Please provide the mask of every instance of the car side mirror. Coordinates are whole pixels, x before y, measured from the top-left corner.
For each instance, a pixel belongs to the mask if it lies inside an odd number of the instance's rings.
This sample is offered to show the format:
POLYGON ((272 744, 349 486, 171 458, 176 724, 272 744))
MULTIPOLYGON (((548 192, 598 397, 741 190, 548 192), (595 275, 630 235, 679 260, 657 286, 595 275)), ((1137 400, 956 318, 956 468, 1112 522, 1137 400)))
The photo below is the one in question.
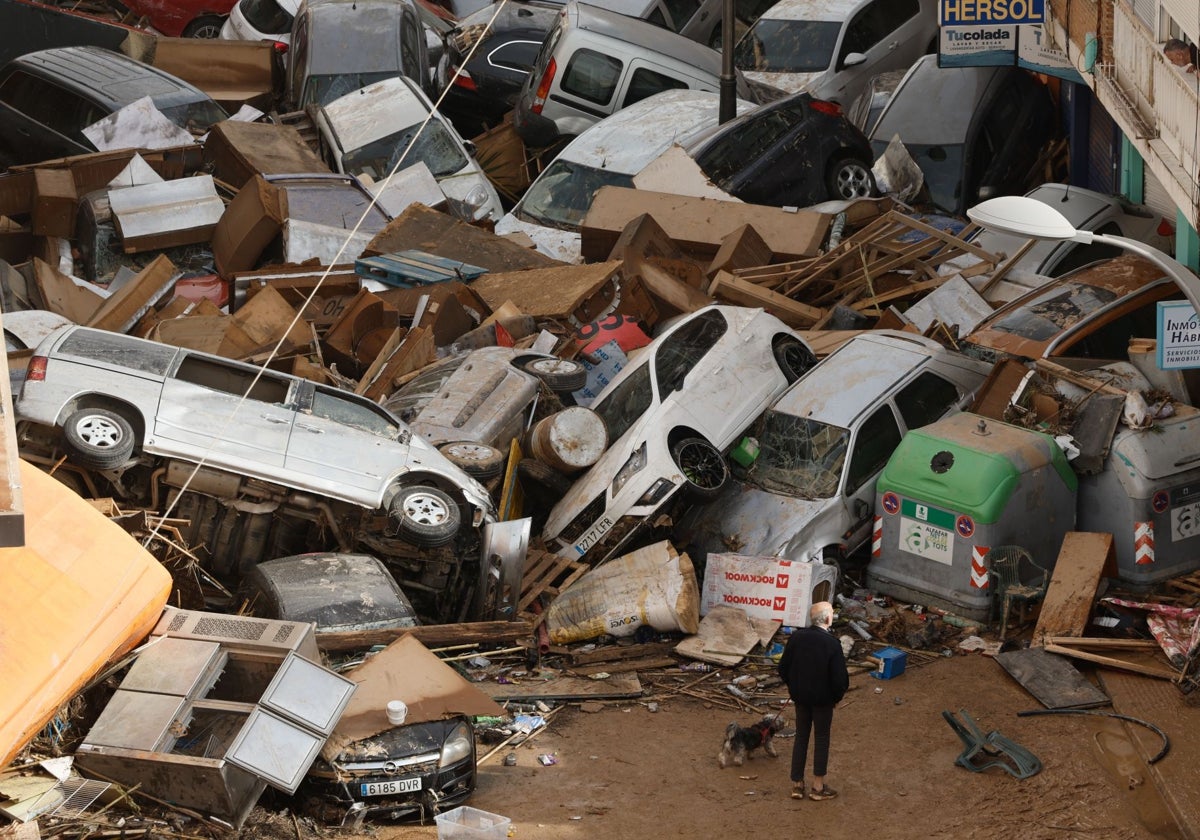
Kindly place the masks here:
POLYGON ((475 157, 477 153, 477 148, 473 141, 464 139, 463 144, 466 151, 471 157, 475 157))
POLYGON ((856 521, 861 521, 867 518, 870 513, 870 507, 866 501, 860 498, 855 498, 853 506, 853 510, 856 521))
POLYGON ((864 53, 858 52, 851 52, 846 55, 842 62, 842 67, 850 67, 859 65, 864 63, 867 61, 867 57, 864 53))

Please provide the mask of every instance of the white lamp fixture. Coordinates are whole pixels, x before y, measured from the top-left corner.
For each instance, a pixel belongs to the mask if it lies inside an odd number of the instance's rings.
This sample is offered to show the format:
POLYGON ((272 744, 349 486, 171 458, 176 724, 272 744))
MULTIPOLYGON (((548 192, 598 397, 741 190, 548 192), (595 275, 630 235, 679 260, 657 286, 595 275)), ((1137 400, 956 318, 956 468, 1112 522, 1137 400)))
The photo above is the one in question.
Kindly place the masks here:
POLYGON ((967 210, 967 216, 979 226, 1002 233, 1033 239, 1068 241, 1084 244, 1099 243, 1112 245, 1136 254, 1152 262, 1174 280, 1196 311, 1200 313, 1200 278, 1185 266, 1166 254, 1141 242, 1121 236, 1076 230, 1065 217, 1054 208, 1040 201, 1024 196, 1001 196, 983 202, 967 210))

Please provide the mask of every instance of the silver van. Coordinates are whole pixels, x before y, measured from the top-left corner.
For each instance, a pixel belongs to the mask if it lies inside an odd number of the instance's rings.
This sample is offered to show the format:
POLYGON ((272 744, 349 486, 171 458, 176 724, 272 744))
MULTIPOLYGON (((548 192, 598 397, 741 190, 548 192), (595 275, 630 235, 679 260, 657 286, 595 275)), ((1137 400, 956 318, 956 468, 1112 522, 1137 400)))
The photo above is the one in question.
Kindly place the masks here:
MULTIPOLYGON (((719 91, 722 56, 714 50, 648 22, 572 0, 566 4, 546 39, 517 101, 512 123, 527 145, 543 148, 576 136, 606 116, 664 90, 684 88, 719 91)), ((736 94, 741 98, 758 102, 739 73, 736 94)))
POLYGON ((415 0, 305 0, 294 20, 288 57, 286 100, 295 108, 302 109, 312 104, 324 105, 342 96, 387 78, 402 75, 411 79, 428 92, 432 83, 427 42, 415 0))

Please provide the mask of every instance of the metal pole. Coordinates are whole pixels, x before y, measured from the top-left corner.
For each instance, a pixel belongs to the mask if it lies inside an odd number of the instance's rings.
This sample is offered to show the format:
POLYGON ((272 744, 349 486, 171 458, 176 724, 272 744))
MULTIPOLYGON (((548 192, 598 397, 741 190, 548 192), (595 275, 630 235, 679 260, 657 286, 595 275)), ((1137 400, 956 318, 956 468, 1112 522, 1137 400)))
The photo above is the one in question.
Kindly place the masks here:
POLYGON ((719 122, 724 123, 734 118, 736 114, 736 79, 733 58, 735 29, 734 16, 734 0, 724 0, 723 7, 722 36, 722 70, 720 80, 719 122))

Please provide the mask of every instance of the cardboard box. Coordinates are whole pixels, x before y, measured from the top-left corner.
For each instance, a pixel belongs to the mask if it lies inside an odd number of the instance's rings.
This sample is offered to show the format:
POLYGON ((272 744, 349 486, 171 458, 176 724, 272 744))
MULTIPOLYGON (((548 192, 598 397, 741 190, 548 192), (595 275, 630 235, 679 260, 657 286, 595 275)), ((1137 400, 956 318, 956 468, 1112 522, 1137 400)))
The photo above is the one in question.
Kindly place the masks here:
POLYGON ((38 168, 34 170, 35 195, 32 218, 32 230, 35 235, 52 236, 71 238, 75 233, 75 219, 78 200, 74 178, 69 170, 61 169, 38 168))
POLYGON ((584 261, 606 260, 629 221, 647 212, 677 245, 690 255, 710 259, 715 257, 726 236, 746 224, 752 225, 774 256, 775 261, 792 260, 815 255, 824 242, 832 219, 831 215, 810 211, 790 211, 779 208, 646 191, 623 187, 605 186, 598 191, 581 225, 581 250, 584 261))
POLYGON ((805 627, 809 625, 809 610, 814 602, 833 600, 837 577, 837 567, 821 564, 789 561, 776 557, 758 557, 734 554, 711 554, 707 556, 700 608, 701 616, 718 605, 740 607, 749 617, 780 621, 784 626, 805 627))
POLYGON ((304 140, 297 129, 289 125, 235 121, 224 121, 212 127, 204 145, 204 162, 211 166, 214 177, 239 189, 257 174, 326 173, 332 171, 304 140))
POLYGON ((234 113, 245 103, 267 112, 271 107, 275 92, 273 45, 268 41, 250 41, 211 39, 173 38, 159 36, 150 63, 200 88, 230 113, 234 113))
POLYGON ((261 176, 255 175, 237 194, 227 207, 215 228, 211 242, 216 268, 223 278, 231 279, 233 274, 252 269, 264 250, 280 232, 288 214, 286 193, 265 181, 261 176))

